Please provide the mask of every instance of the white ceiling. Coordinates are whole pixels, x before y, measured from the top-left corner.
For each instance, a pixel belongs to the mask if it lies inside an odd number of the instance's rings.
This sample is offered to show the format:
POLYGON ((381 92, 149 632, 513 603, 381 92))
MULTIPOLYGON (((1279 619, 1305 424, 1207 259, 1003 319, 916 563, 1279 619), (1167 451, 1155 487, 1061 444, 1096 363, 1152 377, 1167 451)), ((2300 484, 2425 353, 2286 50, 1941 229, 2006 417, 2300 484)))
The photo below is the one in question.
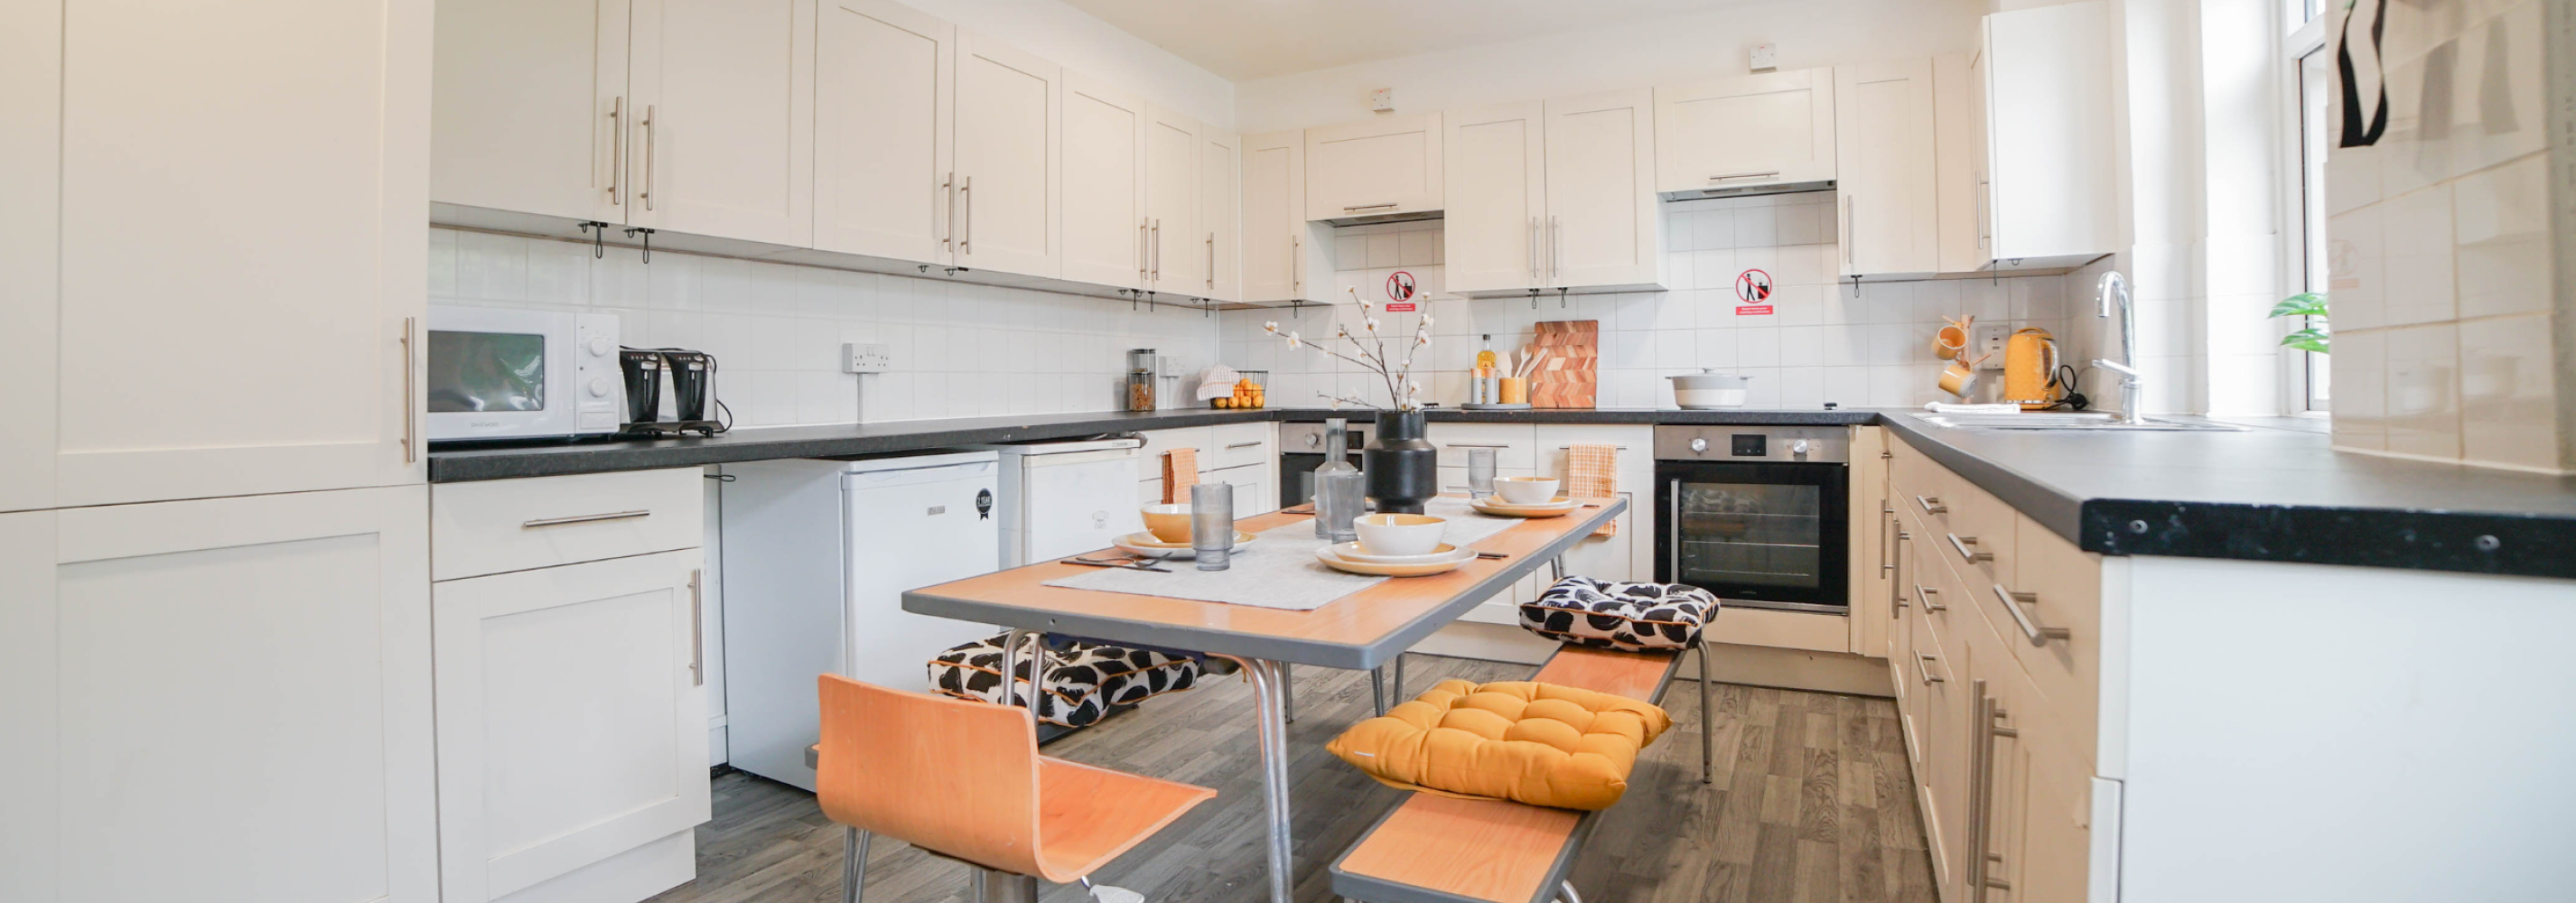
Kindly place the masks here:
POLYGON ((1239 82, 1442 50, 1517 40, 1557 32, 1704 11, 1743 2, 1738 0, 1223 0, 1066 0, 1069 4, 1229 80, 1239 82))

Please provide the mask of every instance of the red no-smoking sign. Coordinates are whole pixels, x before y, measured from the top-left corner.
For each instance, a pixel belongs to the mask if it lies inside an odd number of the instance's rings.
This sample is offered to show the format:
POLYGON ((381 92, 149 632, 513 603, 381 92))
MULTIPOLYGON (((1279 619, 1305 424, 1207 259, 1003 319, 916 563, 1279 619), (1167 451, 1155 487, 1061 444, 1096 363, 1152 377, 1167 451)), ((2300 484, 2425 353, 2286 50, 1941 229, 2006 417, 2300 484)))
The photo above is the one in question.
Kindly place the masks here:
POLYGON ((1407 271, 1395 271, 1387 277, 1385 289, 1389 302, 1386 307, 1387 312, 1408 312, 1416 310, 1416 305, 1412 302, 1417 292, 1416 278, 1407 271))
POLYGON ((1766 303, 1773 293, 1772 277, 1765 270, 1749 268, 1740 273, 1735 282, 1735 289, 1739 299, 1739 305, 1735 312, 1739 315, 1768 315, 1773 313, 1773 307, 1766 303))

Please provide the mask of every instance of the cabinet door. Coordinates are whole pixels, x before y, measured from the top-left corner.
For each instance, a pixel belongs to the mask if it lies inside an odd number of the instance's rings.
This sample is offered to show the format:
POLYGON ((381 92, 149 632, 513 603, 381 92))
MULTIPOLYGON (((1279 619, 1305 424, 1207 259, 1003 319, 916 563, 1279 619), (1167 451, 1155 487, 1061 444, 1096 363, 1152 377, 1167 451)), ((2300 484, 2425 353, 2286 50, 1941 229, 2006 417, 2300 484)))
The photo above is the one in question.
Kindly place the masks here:
POLYGON ((1198 141, 1200 152, 1200 228, 1205 234, 1205 294, 1219 302, 1237 302, 1243 299, 1242 236, 1240 164, 1242 160, 1237 137, 1207 126, 1198 141))
POLYGON ((699 603, 702 553, 692 549, 442 582, 432 589, 436 644, 441 874, 450 903, 496 899, 692 828, 709 819, 710 803, 699 603))
POLYGON ((1058 179, 1061 150, 1062 70, 1054 64, 960 29, 956 62, 955 154, 960 220, 956 230, 958 266, 1053 278, 1064 274, 1058 212, 1065 198, 1058 179))
MULTIPOLYGON (((62 6, 61 2, 0 4, 0 274, 0 325, 0 385, 13 387, 0 402, 0 415, 13 425, 0 433, 0 489, 0 511, 51 508, 55 486, 56 377, 61 146, 62 6)), ((0 881, 0 896, 11 896, 4 881, 0 881)), ((1 836, 0 849, 11 845, 1 836)))
POLYGON ((1987 205, 1986 187, 1983 175, 1985 162, 1983 111, 1977 73, 1968 54, 1946 54, 1933 59, 1934 155, 1938 228, 1938 267, 1941 272, 1973 272, 1989 263, 1985 234, 1987 205))
POLYGON ((1383 115, 1371 120, 1305 130, 1307 174, 1306 220, 1339 220, 1441 210, 1443 185, 1442 114, 1383 115))
POLYGON ((1203 297, 1207 294, 1206 244, 1199 218, 1201 184, 1199 134, 1203 126, 1191 118, 1171 110, 1148 105, 1143 138, 1143 180, 1144 214, 1149 224, 1146 247, 1148 271, 1147 287, 1156 291, 1203 297))
POLYGON ((1468 294, 1527 291, 1545 285, 1549 270, 1542 262, 1542 233, 1546 227, 1544 115, 1536 101, 1451 111, 1444 115, 1444 279, 1449 292, 1468 294))
POLYGON ((1840 275, 1929 274, 1940 266, 1934 144, 1934 92, 1931 60, 1923 58, 1839 67, 1835 71, 1835 112, 1840 132, 1856 139, 1837 144, 1837 199, 1842 217, 1840 275))
POLYGON ((437 202, 581 220, 624 223, 632 187, 620 182, 622 124, 627 121, 629 0, 445 0, 437 4, 432 98, 430 199, 437 202))
POLYGON ((1663 248, 1659 200, 1654 189, 1655 137, 1650 90, 1638 89, 1546 102, 1545 211, 1545 257, 1551 286, 1562 288, 1662 289, 1663 248))
POLYGON ((427 566, 426 487, 410 486, 0 514, 0 682, 0 721, 10 725, 0 760, 0 898, 26 903, 100 899, 344 903, 436 903, 439 899, 427 566))
POLYGON ((820 250, 946 264, 953 246, 949 220, 955 196, 952 168, 955 32, 952 25, 889 0, 825 0, 818 14, 814 94, 814 246, 820 250))
POLYGON ((58 364, 37 384, 11 384, 10 395, 49 391, 57 400, 53 440, 57 505, 70 506, 385 485, 420 480, 404 328, 423 314, 426 289, 430 6, 426 0, 307 0, 182 6, 79 0, 63 5, 74 27, 60 31, 62 62, 57 320, 49 337, 2 329, 18 341, 51 342, 58 364), (137 244, 145 221, 150 233, 173 239, 137 244))
POLYGON ((815 0, 635 0, 631 73, 633 102, 643 105, 628 138, 628 164, 642 209, 629 211, 629 222, 653 228, 794 247, 812 245, 815 0))
POLYGON ((2107 3, 2083 2, 1998 13, 1985 18, 1983 58, 1993 259, 2015 260, 2022 266, 2060 266, 2078 263, 2115 249, 2117 236, 2113 134, 2112 38, 2107 3))
POLYGON ((1151 218, 1144 212, 1143 176, 1147 113, 1142 99, 1076 73, 1066 73, 1063 94, 1063 279, 1116 287, 1143 288, 1149 283, 1151 218))
POLYGON ((1734 77, 1655 88, 1658 190, 1667 193, 1695 193, 1712 189, 1813 182, 1835 179, 1834 83, 1830 67, 1734 77))
POLYGON ((1308 252, 1303 243, 1306 219, 1304 215, 1304 133, 1292 131, 1249 136, 1243 140, 1241 209, 1243 277, 1243 300, 1250 302, 1284 301, 1304 298, 1303 262, 1308 252))

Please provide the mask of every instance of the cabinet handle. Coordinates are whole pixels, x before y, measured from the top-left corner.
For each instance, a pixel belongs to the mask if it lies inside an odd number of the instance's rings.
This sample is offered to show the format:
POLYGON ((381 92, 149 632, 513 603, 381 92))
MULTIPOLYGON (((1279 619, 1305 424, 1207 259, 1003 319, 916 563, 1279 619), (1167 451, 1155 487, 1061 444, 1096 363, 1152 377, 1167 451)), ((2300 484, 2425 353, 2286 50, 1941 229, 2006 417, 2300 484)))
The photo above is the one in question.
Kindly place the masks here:
POLYGON ((1946 505, 1937 497, 1929 497, 1917 494, 1916 500, 1924 512, 1928 514, 1946 514, 1947 510, 1946 505))
POLYGON ((1292 244, 1291 265, 1292 295, 1302 293, 1302 241, 1300 236, 1293 233, 1290 235, 1292 244))
POLYGON ((1392 208, 1398 206, 1398 202, 1387 202, 1374 204, 1346 206, 1342 209, 1346 212, 1354 212, 1364 210, 1387 208, 1392 208))
POLYGON ((1857 197, 1847 194, 1843 196, 1844 204, 1843 216, 1844 220, 1843 230, 1840 237, 1843 247, 1845 268, 1855 268, 1856 242, 1854 232, 1856 221, 1854 211, 1857 197))
POLYGON ((1160 232, 1161 224, 1159 218, 1152 222, 1150 243, 1152 264, 1151 273, 1152 279, 1158 282, 1160 278, 1160 263, 1162 246, 1160 240, 1160 232))
POLYGON ((1708 181, 1712 182, 1752 178, 1778 177, 1781 171, 1774 170, 1772 171, 1749 172, 1709 176, 1708 181))
POLYGON ((2009 714, 1986 690, 1987 680, 1973 681, 1976 739, 1972 747, 1972 763, 1967 860, 1970 871, 1967 880, 1971 903, 1983 903, 1986 889, 2011 890, 2010 882, 1993 876, 1988 865, 2004 863, 2004 855, 1988 850, 1990 825, 1993 809, 1995 739, 1999 737, 2018 737, 2017 730, 1997 724, 2009 714))
POLYGON ((1151 268, 1149 247, 1150 219, 1140 217, 1138 243, 1136 247, 1140 286, 1149 281, 1151 268))
POLYGON ((1992 592, 2012 616, 2016 624, 2034 646, 2045 646, 2049 640, 2071 638, 2070 629, 2062 627, 2043 627, 2036 624, 2026 612, 2024 605, 2038 603, 2038 596, 2034 593, 2018 593, 2010 591, 1999 583, 1992 586, 1992 592))
POLYGON ((648 212, 655 209, 655 120, 657 116, 657 106, 648 104, 646 112, 641 124, 644 130, 645 146, 644 173, 644 186, 639 196, 648 212))
POLYGON ((693 569, 690 581, 691 602, 690 615, 691 620, 692 654, 690 669, 693 686, 704 686, 704 646, 702 604, 702 569, 693 569))
POLYGON ((651 516, 651 510, 630 510, 617 512, 529 520, 522 523, 522 529, 532 529, 564 525, 640 518, 651 516))
POLYGON ((1980 179, 1976 193, 1978 226, 1980 230, 1978 245, 1980 249, 1987 248, 1991 234, 1990 220, 1987 212, 1989 203, 1988 190, 1990 183, 1987 179, 1980 179))
POLYGON ((963 253, 971 255, 973 202, 972 197, 972 176, 964 176, 959 190, 964 200, 965 211, 963 236, 959 246, 963 253))
POLYGON ((1539 218, 1535 216, 1530 218, 1528 237, 1528 261, 1530 281, 1534 285, 1540 281, 1539 258, 1539 218))
POLYGON ((940 188, 945 192, 944 209, 948 222, 946 231, 942 239, 943 249, 955 246, 956 221, 957 180, 953 171, 948 173, 940 188))
POLYGON ((1257 447, 1263 443, 1259 440, 1249 441, 1229 444, 1224 447, 1229 450, 1253 447, 1257 447))
POLYGON ((623 206, 623 182, 625 159, 626 132, 623 117, 623 96, 614 98, 609 116, 613 123, 611 183, 607 190, 614 206, 623 206))
POLYGON ((1216 285, 1216 249, 1215 244, 1216 236, 1215 232, 1210 232, 1206 241, 1207 251, 1206 286, 1212 294, 1216 285))
POLYGON ((1918 653, 1916 664, 1921 681, 1927 686, 1933 683, 1945 682, 1945 678, 1932 674, 1925 666, 1924 662, 1937 660, 1931 653, 1918 653))
POLYGON ((1942 612, 1947 610, 1947 606, 1938 602, 1939 590, 1918 584, 1916 584, 1916 592, 1926 611, 1931 612, 1942 612))
POLYGON ((416 463, 418 455, 415 404, 415 353, 414 334, 416 327, 416 318, 406 317, 403 322, 403 333, 400 340, 403 349, 402 408, 404 463, 409 464, 416 463))
POLYGON ((1963 537, 1950 533, 1945 535, 1952 546, 1967 562, 1972 563, 1991 561, 1996 557, 1991 553, 1980 551, 1971 551, 1966 547, 1977 542, 1976 537, 1963 537))
POLYGON ((1896 531, 1897 546, 1891 552, 1891 566, 1897 569, 1891 580, 1891 620, 1900 617, 1898 612, 1908 606, 1904 590, 1906 580, 1901 568, 1903 559, 1902 544, 1910 540, 1910 534, 1903 531, 1896 531))
POLYGON ((1561 220, 1558 216, 1551 214, 1549 220, 1548 252, 1549 264, 1549 280, 1551 284, 1561 284, 1562 248, 1562 237, 1561 220))

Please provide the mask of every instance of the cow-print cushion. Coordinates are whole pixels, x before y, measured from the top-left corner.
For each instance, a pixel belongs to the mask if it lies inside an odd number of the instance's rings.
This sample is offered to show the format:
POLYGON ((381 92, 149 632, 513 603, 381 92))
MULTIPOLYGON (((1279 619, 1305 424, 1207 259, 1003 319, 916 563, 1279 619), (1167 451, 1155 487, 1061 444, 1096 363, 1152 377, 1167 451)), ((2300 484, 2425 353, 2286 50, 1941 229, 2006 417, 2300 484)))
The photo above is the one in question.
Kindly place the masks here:
MULTIPOLYGON (((1045 687, 1037 712, 1039 720, 1068 727, 1084 727, 1099 721, 1112 707, 1132 705, 1162 693, 1191 689, 1200 673, 1198 661, 1157 651, 1075 642, 1065 649, 1048 651, 1045 687)), ((1004 703, 1000 689, 1002 635, 996 636, 955 647, 936 655, 928 664, 929 681, 936 692, 955 697, 1004 703)), ((1008 705, 1027 706, 1027 689, 1036 634, 1024 635, 1008 705)))
POLYGON ((1577 576, 1565 578, 1518 608, 1522 627, 1540 636, 1575 645, 1631 651, 1686 649, 1696 644, 1705 625, 1714 618, 1720 605, 1716 597, 1705 589, 1686 585, 1612 581, 1577 576))

